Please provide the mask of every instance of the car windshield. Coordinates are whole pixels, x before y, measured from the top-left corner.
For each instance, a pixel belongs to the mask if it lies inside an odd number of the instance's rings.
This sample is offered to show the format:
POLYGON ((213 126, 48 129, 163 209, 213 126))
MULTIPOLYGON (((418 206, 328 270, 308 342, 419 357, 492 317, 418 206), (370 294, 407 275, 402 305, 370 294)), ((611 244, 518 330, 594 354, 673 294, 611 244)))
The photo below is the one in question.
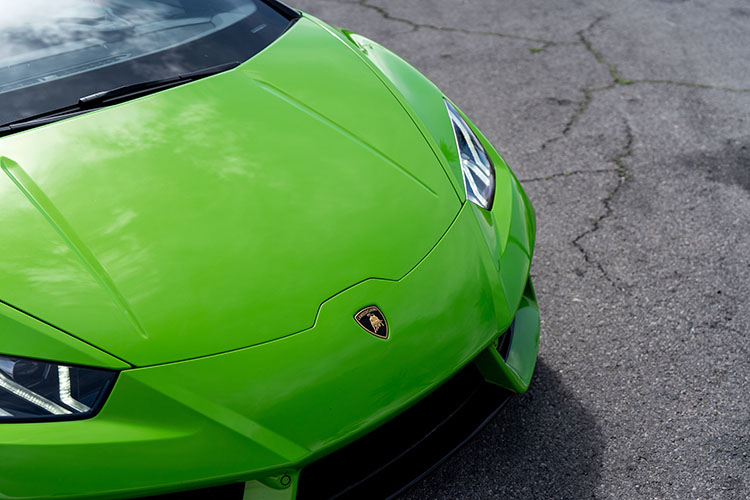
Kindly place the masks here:
POLYGON ((0 124, 5 124, 77 102, 78 98, 98 92, 145 81, 162 79, 227 63, 245 61, 276 39, 295 18, 294 13, 274 1, 244 0, 11 0, 3 2, 0 20, 0 124))

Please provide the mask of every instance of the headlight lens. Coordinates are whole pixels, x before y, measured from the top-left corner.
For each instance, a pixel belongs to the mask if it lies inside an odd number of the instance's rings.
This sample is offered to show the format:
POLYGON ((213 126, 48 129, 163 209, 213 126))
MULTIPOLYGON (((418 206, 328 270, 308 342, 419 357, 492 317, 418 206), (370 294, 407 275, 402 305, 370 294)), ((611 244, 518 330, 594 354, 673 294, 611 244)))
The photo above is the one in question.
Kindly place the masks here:
POLYGON ((93 416, 100 408, 116 377, 116 372, 105 370, 59 364, 22 358, 0 356, 0 423, 24 421, 49 420, 68 420, 93 416))
POLYGON ((445 100, 457 143, 467 200, 468 200, 485 209, 490 210, 493 204, 495 187, 495 174, 494 167, 484 148, 479 140, 454 106, 449 101, 445 100))

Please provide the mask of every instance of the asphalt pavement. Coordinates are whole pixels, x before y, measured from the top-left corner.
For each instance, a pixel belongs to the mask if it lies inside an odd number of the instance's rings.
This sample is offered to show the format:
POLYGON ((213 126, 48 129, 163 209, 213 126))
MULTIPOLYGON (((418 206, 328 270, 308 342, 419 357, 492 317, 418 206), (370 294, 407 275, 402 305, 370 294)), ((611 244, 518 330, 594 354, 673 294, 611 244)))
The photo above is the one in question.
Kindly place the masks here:
POLYGON ((403 495, 403 499, 462 498, 549 498, 750 499, 750 80, 750 3, 746 0, 289 0, 292 5, 334 24, 368 36, 394 50, 428 76, 471 117, 522 180, 538 215, 537 243, 532 273, 543 317, 539 362, 531 389, 524 395, 515 397, 489 426, 441 467, 403 495))

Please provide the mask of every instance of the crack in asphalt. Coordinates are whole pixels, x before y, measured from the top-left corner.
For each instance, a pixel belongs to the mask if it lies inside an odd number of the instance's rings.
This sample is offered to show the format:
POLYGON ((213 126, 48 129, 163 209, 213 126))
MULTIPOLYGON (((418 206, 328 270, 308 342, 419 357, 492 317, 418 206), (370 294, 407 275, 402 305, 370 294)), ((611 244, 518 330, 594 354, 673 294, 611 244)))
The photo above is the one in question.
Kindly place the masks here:
POLYGON ((386 20, 408 24, 413 30, 424 29, 461 33, 469 35, 492 36, 502 38, 526 41, 542 44, 542 47, 529 48, 530 54, 536 54, 551 46, 575 46, 582 45, 602 64, 607 66, 613 81, 608 86, 588 89, 582 89, 586 96, 571 120, 566 126, 563 133, 567 133, 591 100, 591 93, 610 89, 617 85, 650 84, 662 84, 740 93, 750 93, 750 88, 737 88, 665 79, 629 79, 621 76, 615 64, 608 61, 603 56, 583 34, 609 16, 601 16, 596 19, 586 28, 577 32, 578 41, 556 41, 514 34, 480 30, 474 30, 449 26, 442 26, 426 23, 421 23, 391 14, 387 8, 373 4, 366 0, 359 0, 355 2, 344 0, 331 0, 337 3, 351 5, 357 5, 377 12, 386 20))
MULTIPOLYGON (((572 129, 580 117, 587 109, 593 98, 593 93, 614 88, 617 85, 625 85, 632 84, 632 81, 621 77, 618 72, 617 67, 612 63, 606 60, 602 53, 598 51, 588 39, 585 34, 608 16, 600 16, 593 21, 585 28, 577 32, 578 37, 580 42, 586 49, 590 53, 594 56, 598 63, 607 67, 609 71, 612 81, 607 85, 602 87, 588 88, 580 89, 584 94, 584 99, 580 102, 578 107, 564 127, 562 134, 567 135, 572 129)), ((543 150, 549 142, 545 142, 542 146, 543 150)))
MULTIPOLYGON (((530 49, 531 53, 542 52, 546 47, 561 45, 578 45, 578 42, 560 42, 513 34, 495 32, 493 31, 474 30, 445 26, 441 26, 424 23, 419 23, 406 18, 398 17, 391 14, 386 8, 376 5, 370 3, 366 0, 359 0, 358 5, 370 9, 379 13, 384 19, 404 23, 412 27, 413 30, 424 29, 428 29, 440 31, 455 32, 472 35, 491 36, 502 38, 521 40, 542 44, 542 47, 530 49)), ((348 2, 344 0, 334 0, 340 3, 350 4, 353 2, 348 2)))
MULTIPOLYGON (((575 173, 607 173, 616 172, 618 181, 605 197, 599 201, 604 205, 604 213, 593 219, 591 226, 586 229, 573 239, 572 243, 579 251, 587 264, 594 266, 613 287, 621 290, 625 290, 607 271, 599 261, 595 260, 582 243, 583 239, 597 231, 602 227, 602 223, 613 214, 612 201, 618 192, 625 183, 629 175, 624 160, 631 156, 635 139, 632 129, 627 119, 623 116, 625 126, 626 142, 622 151, 608 160, 615 168, 586 171, 579 171, 575 173)), ((619 73, 617 67, 606 59, 602 53, 595 48, 585 34, 608 16, 600 16, 590 23, 588 27, 577 32, 578 38, 587 51, 592 54, 598 63, 608 68, 612 80, 607 86, 582 89, 584 96, 578 107, 567 123, 560 137, 567 135, 577 122, 580 116, 585 112, 592 100, 595 92, 611 89, 618 85, 629 85, 634 83, 633 81, 622 77, 619 73)), ((565 176, 565 173, 548 176, 551 178, 565 176)), ((553 141, 547 141, 542 145, 543 149, 553 141)))
POLYGON ((705 84, 669 80, 649 79, 637 79, 635 80, 629 80, 630 84, 665 84, 677 86, 681 86, 695 88, 715 90, 738 93, 750 93, 750 89, 743 89, 705 84))
MULTIPOLYGON (((652 84, 659 84, 679 86, 694 88, 716 90, 739 93, 749 93, 750 89, 742 89, 706 84, 686 82, 664 79, 629 79, 622 76, 615 64, 607 60, 601 52, 594 47, 590 40, 586 37, 586 33, 593 29, 596 25, 609 16, 602 16, 597 18, 585 28, 577 32, 580 43, 593 55, 598 62, 608 68, 612 81, 606 86, 591 88, 583 88, 584 97, 579 106, 566 124, 563 130, 563 135, 567 135, 580 117, 585 111, 593 98, 593 93, 612 89, 619 85, 652 84)), ((554 141, 546 141, 542 146, 542 150, 549 143, 554 141)))
POLYGON ((604 220, 610 217, 614 212, 612 205, 612 201, 627 180, 629 175, 627 167, 623 161, 632 155, 634 140, 634 135, 631 127, 626 118, 623 117, 626 131, 626 136, 627 140, 622 152, 607 160, 614 164, 616 168, 603 170, 607 172, 616 172, 618 177, 618 181, 612 189, 608 192, 606 197, 600 200, 604 207, 604 214, 592 220, 592 225, 577 236, 571 243, 581 252, 586 263, 597 268, 608 282, 614 287, 624 291, 624 287, 618 284, 616 280, 612 278, 600 262, 595 260, 582 244, 581 240, 599 230, 604 220))
MULTIPOLYGON (((610 75, 612 78, 614 84, 621 84, 625 85, 633 83, 633 81, 620 76, 616 66, 612 63, 606 60, 601 52, 594 48, 592 43, 586 38, 585 33, 591 30, 599 23, 609 16, 600 16, 590 23, 588 27, 577 32, 577 35, 581 43, 596 59, 599 63, 608 67, 610 75)), ((609 85, 608 88, 612 88, 609 85)))
POLYGON ((529 48, 530 54, 536 54, 551 46, 575 46, 582 45, 602 64, 607 66, 613 81, 607 86, 582 90, 587 94, 579 109, 566 127, 564 134, 569 131, 576 119, 585 109, 591 99, 590 93, 611 89, 617 85, 650 84, 662 84, 740 93, 750 93, 750 88, 737 88, 665 79, 629 79, 621 76, 615 64, 608 61, 593 45, 586 37, 584 33, 591 30, 597 24, 610 16, 601 16, 596 19, 587 27, 577 32, 578 41, 556 41, 514 34, 452 27, 417 22, 410 19, 391 14, 387 8, 373 4, 366 0, 359 0, 355 2, 346 0, 330 0, 337 3, 348 5, 357 5, 377 12, 386 20, 408 24, 413 30, 424 29, 462 33, 470 35, 490 36, 527 41, 542 44, 542 47, 529 48))
MULTIPOLYGON (((583 170, 571 172, 565 172, 541 178, 530 179, 525 182, 545 180, 577 174, 596 174, 615 171, 618 177, 618 181, 604 199, 600 200, 604 207, 604 214, 593 219, 591 226, 577 236, 572 243, 581 253, 586 263, 597 268, 602 275, 614 288, 625 291, 625 288, 612 278, 600 262, 595 260, 583 244, 582 240, 600 229, 604 220, 610 217, 613 213, 612 201, 618 192, 627 180, 629 175, 625 160, 632 155, 634 136, 632 129, 626 118, 623 117, 626 131, 626 143, 623 151, 608 160, 615 165, 615 169, 583 170)), ((607 67, 612 80, 607 86, 581 89, 584 97, 564 128, 561 135, 544 142, 540 149, 545 149, 547 145, 558 140, 570 132, 592 101, 594 93, 611 89, 621 85, 648 84, 662 84, 743 93, 750 92, 750 89, 739 89, 712 85, 666 80, 643 79, 635 80, 624 78, 619 72, 616 65, 607 60, 601 52, 594 47, 590 40, 586 37, 586 33, 607 17, 603 16, 596 19, 586 28, 577 32, 580 42, 594 57, 598 63, 607 67)))
POLYGON ((518 179, 521 183, 528 183, 535 182, 546 181, 561 177, 568 177, 576 175, 584 175, 593 174, 608 173, 612 173, 614 169, 598 169, 596 170, 578 170, 562 172, 541 177, 518 179))

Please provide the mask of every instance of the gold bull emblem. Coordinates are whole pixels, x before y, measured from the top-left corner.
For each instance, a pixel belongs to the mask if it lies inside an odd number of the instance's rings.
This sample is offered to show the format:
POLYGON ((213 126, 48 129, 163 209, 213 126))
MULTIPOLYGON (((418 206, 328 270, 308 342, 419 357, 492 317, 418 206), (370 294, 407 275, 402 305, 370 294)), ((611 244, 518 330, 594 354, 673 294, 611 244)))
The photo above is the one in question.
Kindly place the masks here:
POLYGON ((366 331, 372 335, 379 338, 384 339, 388 339, 388 326, 385 317, 378 307, 373 305, 360 310, 354 317, 355 321, 366 331))

